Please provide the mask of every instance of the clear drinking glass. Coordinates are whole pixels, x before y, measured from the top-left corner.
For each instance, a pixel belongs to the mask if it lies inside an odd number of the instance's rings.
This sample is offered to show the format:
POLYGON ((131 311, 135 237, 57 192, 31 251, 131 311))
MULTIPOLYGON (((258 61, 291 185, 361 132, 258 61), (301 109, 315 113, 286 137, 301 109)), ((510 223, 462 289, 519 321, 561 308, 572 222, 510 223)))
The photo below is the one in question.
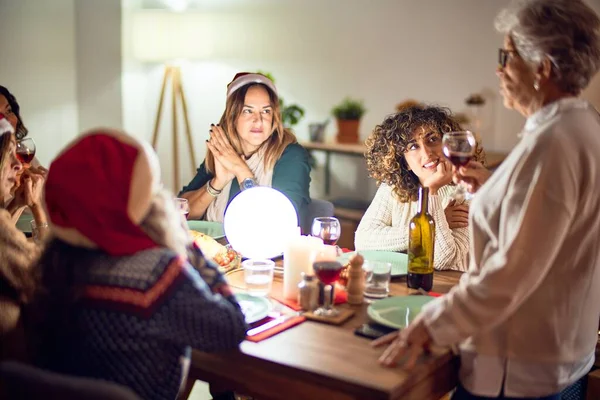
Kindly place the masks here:
MULTIPOLYGON (((474 155, 476 148, 476 139, 473 133, 469 131, 456 131, 454 132, 449 132, 444 134, 442 140, 442 150, 447 159, 457 168, 467 165, 474 155)), ((457 185, 453 198, 460 201, 471 198, 472 196, 466 189, 465 185, 462 182, 457 185)))
POLYGON ((389 287, 391 276, 391 270, 392 264, 388 262, 378 261, 372 261, 364 260, 363 269, 365 273, 365 281, 364 296, 372 298, 384 298, 388 296, 389 292, 389 287))
POLYGON ((267 259, 248 259, 242 262, 242 266, 244 270, 244 278, 248 294, 259 297, 267 296, 271 289, 273 278, 273 273, 275 264, 274 261, 267 259))
POLYGON ((341 227, 340 223, 338 219, 334 217, 318 217, 313 220, 311 228, 311 236, 322 238, 324 245, 335 245, 339 239, 341 234, 341 227))
POLYGON ((188 200, 184 198, 175 198, 176 205, 180 212, 185 218, 186 219, 188 219, 190 209, 188 200))

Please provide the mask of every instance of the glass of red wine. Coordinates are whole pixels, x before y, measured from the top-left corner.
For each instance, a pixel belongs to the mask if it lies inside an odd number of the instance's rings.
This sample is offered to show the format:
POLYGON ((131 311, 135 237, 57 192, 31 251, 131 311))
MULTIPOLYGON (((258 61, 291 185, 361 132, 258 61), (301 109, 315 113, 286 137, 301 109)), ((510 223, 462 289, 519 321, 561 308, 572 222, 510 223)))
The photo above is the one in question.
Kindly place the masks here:
POLYGON ((18 141, 16 147, 16 154, 18 158, 21 163, 28 166, 31 163, 35 156, 36 150, 36 146, 34 140, 31 138, 25 138, 18 141))
POLYGON ((182 216, 183 215, 187 221, 188 218, 190 209, 188 200, 184 198, 175 198, 176 205, 182 216))
MULTIPOLYGON (((467 165, 471 160, 474 155, 476 148, 476 139, 473 133, 469 131, 457 131, 453 132, 444 133, 442 140, 442 150, 447 159, 457 168, 467 165)), ((465 187, 461 182, 457 187, 453 197, 457 200, 467 200, 473 196, 469 193, 468 193, 465 187)))
POLYGON ((334 260, 322 260, 313 262, 313 269, 320 282, 326 285, 324 289, 324 305, 313 312, 316 315, 326 317, 334 317, 339 315, 339 311, 333 307, 334 291, 334 285, 340 276, 344 266, 338 261, 334 260))
POLYGON ((335 245, 339 239, 341 234, 341 227, 340 223, 338 219, 334 217, 318 217, 313 220, 311 231, 311 235, 322 239, 324 244, 329 245, 335 245))

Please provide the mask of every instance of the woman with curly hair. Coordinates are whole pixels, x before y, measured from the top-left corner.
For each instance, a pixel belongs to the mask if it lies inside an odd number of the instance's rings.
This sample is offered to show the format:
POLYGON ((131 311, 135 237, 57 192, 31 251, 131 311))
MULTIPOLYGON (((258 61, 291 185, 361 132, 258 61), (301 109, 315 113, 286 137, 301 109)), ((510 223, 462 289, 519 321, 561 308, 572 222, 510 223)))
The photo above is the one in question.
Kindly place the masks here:
MULTIPOLYGON (((429 211, 436 223, 434 267, 442 270, 447 269, 466 270, 469 244, 468 229, 468 204, 456 204, 452 197, 455 189, 452 185, 452 167, 442 153, 442 136, 448 132, 461 130, 460 126, 455 120, 448 109, 433 106, 413 105, 387 117, 381 124, 377 125, 367 141, 366 161, 369 173, 380 185, 374 199, 366 212, 357 229, 355 239, 356 250, 373 250, 406 251, 408 247, 408 229, 409 221, 417 212, 418 189, 420 185, 428 187, 430 192, 429 211)), ((473 159, 482 162, 484 157, 483 150, 479 146, 473 159)))

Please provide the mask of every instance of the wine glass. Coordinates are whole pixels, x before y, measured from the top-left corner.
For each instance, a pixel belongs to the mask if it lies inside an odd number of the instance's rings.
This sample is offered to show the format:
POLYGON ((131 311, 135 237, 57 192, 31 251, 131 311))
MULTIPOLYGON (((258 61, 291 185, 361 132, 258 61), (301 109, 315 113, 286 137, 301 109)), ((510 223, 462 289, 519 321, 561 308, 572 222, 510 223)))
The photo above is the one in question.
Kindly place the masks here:
MULTIPOLYGON (((442 150, 447 159, 457 168, 467 165, 474 155, 477 143, 474 134, 469 131, 457 131, 445 133, 442 139, 442 150)), ((461 201, 466 199, 470 199, 473 196, 467 191, 464 183, 460 182, 457 186, 456 190, 453 196, 455 200, 461 201)))
POLYGON ((25 138, 18 141, 16 145, 16 154, 20 162, 25 165, 29 165, 32 161, 35 156, 36 150, 36 146, 34 140, 31 138, 25 138))
POLYGON ((182 216, 183 215, 187 221, 188 218, 190 209, 188 200, 184 198, 175 198, 176 205, 182 216))
POLYGON ((313 262, 313 269, 320 282, 325 285, 324 290, 324 305, 313 312, 316 315, 326 317, 334 317, 339 315, 339 311, 333 307, 334 291, 334 285, 340 276, 344 266, 337 260, 322 260, 313 262))
POLYGON ((329 245, 335 245, 339 239, 341 234, 341 227, 340 223, 338 219, 334 217, 318 217, 314 218, 311 229, 311 235, 322 239, 324 244, 329 245))

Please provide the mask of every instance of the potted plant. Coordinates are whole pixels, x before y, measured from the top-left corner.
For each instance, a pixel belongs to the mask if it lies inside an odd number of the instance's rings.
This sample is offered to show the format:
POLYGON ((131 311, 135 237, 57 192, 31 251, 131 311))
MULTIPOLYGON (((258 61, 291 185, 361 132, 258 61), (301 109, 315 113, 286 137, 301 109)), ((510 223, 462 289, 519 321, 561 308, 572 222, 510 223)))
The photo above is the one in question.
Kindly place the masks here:
POLYGON ((363 105, 362 100, 357 100, 347 97, 339 104, 333 108, 332 113, 336 119, 338 128, 338 132, 336 138, 337 142, 342 143, 357 143, 359 140, 359 129, 360 119, 366 110, 363 105))

